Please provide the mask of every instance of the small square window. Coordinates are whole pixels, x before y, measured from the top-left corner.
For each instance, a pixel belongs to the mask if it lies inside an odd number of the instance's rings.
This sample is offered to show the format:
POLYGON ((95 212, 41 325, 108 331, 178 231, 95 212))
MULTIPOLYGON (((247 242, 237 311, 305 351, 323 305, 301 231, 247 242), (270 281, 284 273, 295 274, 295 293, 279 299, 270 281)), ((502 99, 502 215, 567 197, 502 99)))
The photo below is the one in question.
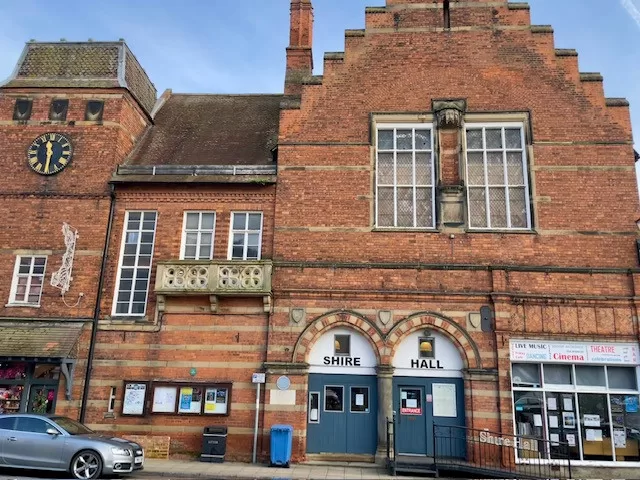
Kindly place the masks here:
POLYGON ((85 114, 85 121, 102 121, 104 108, 104 102, 100 100, 92 100, 87 102, 85 114))
POLYGON ((53 121, 65 121, 67 116, 69 101, 68 99, 54 99, 51 104, 49 116, 49 119, 53 121))
POLYGON ((28 120, 30 118, 32 109, 32 100, 28 99, 17 99, 15 105, 14 111, 13 120, 24 121, 28 120))
POLYGON ((431 337, 419 337, 419 358, 435 358, 435 338, 431 337))
POLYGON ((335 356, 350 356, 350 335, 334 335, 334 352, 335 356))

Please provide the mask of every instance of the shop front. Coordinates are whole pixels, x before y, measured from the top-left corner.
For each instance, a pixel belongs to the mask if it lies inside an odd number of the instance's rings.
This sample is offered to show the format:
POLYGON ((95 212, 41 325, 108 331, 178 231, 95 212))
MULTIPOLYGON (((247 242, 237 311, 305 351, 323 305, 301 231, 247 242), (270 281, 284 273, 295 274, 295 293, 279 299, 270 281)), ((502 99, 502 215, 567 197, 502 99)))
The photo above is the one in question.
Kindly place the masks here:
MULTIPOLYGON (((573 464, 595 465, 640 466, 640 421, 638 377, 639 353, 638 344, 561 342, 551 342, 532 340, 511 340, 510 345, 512 398, 515 433, 549 441, 549 452, 542 452, 549 460, 565 458, 567 447, 573 464)), ((526 461, 526 452, 519 450, 520 460, 526 461)))
POLYGON ((407 336, 399 345, 394 356, 393 401, 397 430, 396 446, 398 454, 429 456, 434 454, 434 433, 438 427, 446 427, 454 438, 460 437, 460 441, 448 443, 448 456, 466 458, 466 445, 462 428, 465 424, 464 385, 462 376, 463 362, 460 354, 451 340, 443 334, 429 331, 421 331, 407 336))
POLYGON ((377 358, 369 342, 360 334, 346 328, 335 328, 318 339, 309 354, 309 387, 307 427, 307 454, 333 454, 372 455, 376 453, 377 441, 378 390, 376 372, 377 358))
POLYGON ((5 323, 0 323, 0 414, 23 413, 52 414, 55 410, 61 380, 64 379, 65 397, 70 400, 74 369, 76 361, 72 352, 76 346, 82 327, 81 325, 44 325, 34 322, 28 326, 5 323))

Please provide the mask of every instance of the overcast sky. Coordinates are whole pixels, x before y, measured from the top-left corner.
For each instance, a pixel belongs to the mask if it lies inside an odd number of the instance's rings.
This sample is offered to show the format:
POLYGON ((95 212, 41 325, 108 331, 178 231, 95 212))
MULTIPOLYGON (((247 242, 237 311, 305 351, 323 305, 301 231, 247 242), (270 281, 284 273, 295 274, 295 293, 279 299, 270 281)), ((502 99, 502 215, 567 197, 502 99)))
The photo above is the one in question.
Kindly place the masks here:
MULTIPOLYGON (((63 37, 70 41, 125 39, 155 84, 159 92, 171 87, 174 92, 243 93, 282 92, 285 50, 288 41, 289 0, 110 0, 106 1, 64 0, 0 0, 0 81, 10 75, 26 40, 33 39, 43 41, 58 40, 63 37)), ((631 102, 637 150, 640 142, 640 0, 530 0, 533 24, 551 24, 555 28, 556 47, 578 49, 581 72, 602 72, 607 97, 626 97, 631 102)), ((313 0, 315 12, 314 49, 316 73, 321 73, 323 52, 344 50, 344 29, 364 28, 364 6, 382 6, 385 0, 313 0)))

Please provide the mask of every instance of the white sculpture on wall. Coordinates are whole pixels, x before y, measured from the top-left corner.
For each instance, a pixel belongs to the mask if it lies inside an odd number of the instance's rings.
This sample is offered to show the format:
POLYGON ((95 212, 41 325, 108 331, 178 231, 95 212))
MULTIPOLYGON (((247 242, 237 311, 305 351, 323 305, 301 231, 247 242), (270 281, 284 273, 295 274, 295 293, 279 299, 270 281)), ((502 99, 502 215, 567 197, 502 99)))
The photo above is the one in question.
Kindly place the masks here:
POLYGON ((73 264, 75 251, 76 241, 79 235, 76 229, 64 222, 62 228, 66 250, 62 258, 62 264, 58 271, 54 272, 52 275, 50 284, 54 287, 59 288, 63 296, 70 289, 70 284, 73 279, 71 275, 73 264))

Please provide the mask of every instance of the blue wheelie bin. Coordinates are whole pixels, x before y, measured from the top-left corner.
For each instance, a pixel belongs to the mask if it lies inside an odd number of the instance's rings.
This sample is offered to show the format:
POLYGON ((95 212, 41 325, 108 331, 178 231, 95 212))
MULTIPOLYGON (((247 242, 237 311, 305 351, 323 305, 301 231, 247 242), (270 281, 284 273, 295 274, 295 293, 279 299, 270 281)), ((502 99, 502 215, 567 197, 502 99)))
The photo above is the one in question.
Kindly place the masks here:
POLYGON ((290 465, 292 450, 292 445, 293 427, 290 425, 274 425, 271 427, 270 438, 270 467, 278 466, 288 468, 290 465))

